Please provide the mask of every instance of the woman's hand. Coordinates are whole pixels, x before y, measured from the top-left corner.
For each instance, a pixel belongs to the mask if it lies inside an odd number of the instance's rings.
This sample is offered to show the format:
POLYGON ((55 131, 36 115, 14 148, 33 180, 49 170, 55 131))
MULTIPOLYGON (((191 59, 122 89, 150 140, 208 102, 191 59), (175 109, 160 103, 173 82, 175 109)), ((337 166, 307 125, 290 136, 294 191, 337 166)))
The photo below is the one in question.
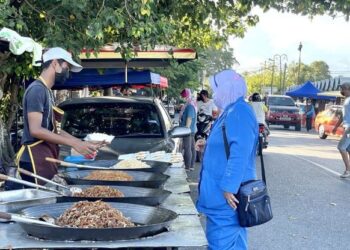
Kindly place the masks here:
POLYGON ((237 209, 237 206, 239 202, 236 197, 235 197, 233 193, 225 192, 224 191, 224 196, 230 206, 235 210, 237 209))

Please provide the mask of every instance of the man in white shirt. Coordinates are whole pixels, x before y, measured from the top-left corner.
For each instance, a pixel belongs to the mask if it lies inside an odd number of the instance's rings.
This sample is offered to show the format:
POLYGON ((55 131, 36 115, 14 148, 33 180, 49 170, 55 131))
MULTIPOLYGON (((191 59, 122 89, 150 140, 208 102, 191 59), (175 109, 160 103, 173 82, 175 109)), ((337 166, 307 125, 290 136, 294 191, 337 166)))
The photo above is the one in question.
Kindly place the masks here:
POLYGON ((200 101, 197 102, 198 112, 198 114, 205 114, 213 117, 214 118, 216 117, 218 109, 217 108, 214 103, 212 99, 209 98, 209 95, 207 90, 202 90, 200 93, 200 101))

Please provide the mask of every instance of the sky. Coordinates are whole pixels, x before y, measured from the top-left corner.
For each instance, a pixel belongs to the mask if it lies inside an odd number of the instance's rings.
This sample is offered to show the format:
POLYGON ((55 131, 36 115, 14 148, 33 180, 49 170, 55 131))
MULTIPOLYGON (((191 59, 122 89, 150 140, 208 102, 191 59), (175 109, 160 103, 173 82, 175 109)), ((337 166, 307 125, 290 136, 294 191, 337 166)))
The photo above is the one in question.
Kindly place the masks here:
POLYGON ((240 65, 233 66, 240 74, 244 71, 255 71, 260 70, 265 61, 277 54, 286 54, 288 58, 288 62, 298 62, 299 58, 298 46, 301 41, 303 46, 301 54, 301 62, 308 64, 317 60, 324 60, 330 67, 332 77, 343 76, 350 76, 350 22, 346 22, 343 16, 336 17, 335 19, 329 16, 317 16, 312 19, 308 17, 287 13, 280 13, 275 10, 270 10, 264 14, 260 9, 255 9, 254 13, 259 15, 260 21, 255 27, 249 27, 243 39, 231 37, 229 41, 230 47, 234 48, 234 54, 240 65))

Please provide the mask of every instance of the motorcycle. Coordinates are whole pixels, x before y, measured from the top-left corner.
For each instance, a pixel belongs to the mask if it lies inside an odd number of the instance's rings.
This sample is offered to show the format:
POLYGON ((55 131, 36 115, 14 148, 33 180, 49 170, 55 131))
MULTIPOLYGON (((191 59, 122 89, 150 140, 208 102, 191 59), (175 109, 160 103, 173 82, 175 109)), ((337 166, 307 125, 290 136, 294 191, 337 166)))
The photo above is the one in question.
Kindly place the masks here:
POLYGON ((213 117, 209 115, 203 114, 205 113, 199 113, 197 117, 197 132, 195 135, 195 137, 196 145, 200 145, 196 148, 196 161, 199 162, 201 161, 202 155, 202 150, 201 146, 205 145, 205 142, 209 135, 211 127, 213 121, 213 117))
MULTIPOLYGON (((268 138, 269 132, 267 128, 266 129, 265 124, 261 123, 259 123, 259 143, 263 144, 262 145, 261 150, 264 149, 266 149, 268 146, 268 138)), ((260 152, 257 153, 260 155, 260 152)))

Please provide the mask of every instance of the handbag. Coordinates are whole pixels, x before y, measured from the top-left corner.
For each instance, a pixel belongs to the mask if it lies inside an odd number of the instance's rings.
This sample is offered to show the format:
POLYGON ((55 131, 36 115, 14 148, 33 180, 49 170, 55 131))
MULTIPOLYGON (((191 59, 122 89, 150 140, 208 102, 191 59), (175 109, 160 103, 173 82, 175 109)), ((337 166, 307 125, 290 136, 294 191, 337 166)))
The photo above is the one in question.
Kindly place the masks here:
MULTIPOLYGON (((266 184, 266 180, 264 163, 262 151, 262 138, 259 134, 259 148, 258 148, 260 156, 261 162, 262 180, 252 180, 241 183, 238 193, 236 195, 237 200, 238 198, 239 203, 237 207, 237 211, 239 220, 239 224, 243 227, 251 227, 259 225, 270 221, 273 217, 270 200, 266 184)), ((227 138, 225 125, 223 125, 222 128, 227 159, 229 159, 230 152, 227 138)))

